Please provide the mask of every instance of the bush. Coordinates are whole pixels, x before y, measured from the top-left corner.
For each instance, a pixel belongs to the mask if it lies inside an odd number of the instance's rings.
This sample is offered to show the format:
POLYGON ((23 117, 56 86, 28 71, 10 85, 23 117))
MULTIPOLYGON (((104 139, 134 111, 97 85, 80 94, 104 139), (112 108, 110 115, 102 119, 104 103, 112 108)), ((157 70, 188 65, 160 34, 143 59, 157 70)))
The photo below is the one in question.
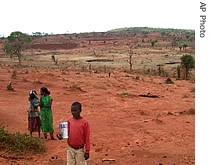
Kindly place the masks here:
POLYGON ((194 86, 191 90, 191 92, 195 92, 195 88, 194 86))
POLYGON ((190 108, 187 112, 188 115, 195 115, 195 109, 194 108, 190 108))
POLYGON ((195 62, 194 58, 190 55, 186 54, 187 55, 183 55, 181 58, 181 65, 184 66, 185 70, 185 77, 187 80, 189 76, 189 72, 191 68, 195 68, 195 62))
POLYGON ((166 78, 168 79, 164 82, 167 84, 174 84, 174 83, 170 78, 166 78))
POLYGON ((0 150, 4 150, 5 152, 12 153, 18 155, 24 155, 27 153, 42 153, 46 151, 46 146, 44 142, 40 139, 36 137, 30 136, 26 134, 20 134, 19 132, 13 133, 11 133, 5 130, 3 126, 0 126, 0 150))

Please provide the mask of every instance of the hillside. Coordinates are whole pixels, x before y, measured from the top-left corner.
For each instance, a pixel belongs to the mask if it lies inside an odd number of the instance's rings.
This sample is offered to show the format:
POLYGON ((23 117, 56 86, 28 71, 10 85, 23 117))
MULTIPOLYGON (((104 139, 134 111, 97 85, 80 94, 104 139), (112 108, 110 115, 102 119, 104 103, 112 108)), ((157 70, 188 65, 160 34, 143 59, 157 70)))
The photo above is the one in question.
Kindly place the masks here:
MULTIPOLYGON (((41 87, 46 86, 50 91, 53 98, 53 114, 55 133, 59 132, 59 123, 67 120, 72 115, 69 111, 71 103, 75 101, 81 102, 83 106, 82 116, 90 121, 91 129, 91 150, 88 165, 104 165, 108 164, 125 165, 150 165, 157 164, 170 165, 174 164, 178 165, 195 164, 195 92, 194 69, 191 70, 189 79, 185 80, 183 67, 181 71, 181 78, 177 74, 177 68, 180 64, 180 58, 187 53, 195 57, 195 50, 194 31, 176 31, 165 32, 161 31, 139 32, 128 29, 113 30, 108 32, 33 36, 31 44, 23 54, 21 67, 16 57, 12 58, 0 49, 0 125, 10 132, 28 133, 27 126, 28 92, 33 88, 39 93, 41 87), (11 81, 14 91, 7 90, 7 85, 11 81), (184 43, 188 45, 185 50, 178 47, 184 43), (170 77, 173 83, 167 85, 166 80, 170 77), (158 40, 152 47, 152 40, 158 40), (130 67, 129 58, 132 65, 132 71, 130 67), (148 97, 154 95, 158 97, 148 97)), ((8 164, 31 165, 39 164, 46 165, 66 165, 66 150, 67 146, 66 139, 60 140, 50 140, 46 142, 47 149, 46 153, 42 154, 19 156, 14 156, 4 151, 0 151, 0 164, 8 164)), ((1 39, 0 48, 2 48, 7 39, 1 39)), ((35 132, 32 136, 38 136, 35 132)))

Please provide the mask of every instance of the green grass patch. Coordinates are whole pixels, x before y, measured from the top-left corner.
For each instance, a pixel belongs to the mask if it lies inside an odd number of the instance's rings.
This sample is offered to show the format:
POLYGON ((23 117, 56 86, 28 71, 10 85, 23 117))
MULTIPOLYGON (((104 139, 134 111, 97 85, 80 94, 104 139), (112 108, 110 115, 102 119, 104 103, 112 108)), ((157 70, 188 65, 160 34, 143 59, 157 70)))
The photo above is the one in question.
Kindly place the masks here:
POLYGON ((12 153, 18 155, 24 155, 27 153, 41 153, 46 152, 46 147, 45 142, 40 139, 41 138, 31 136, 26 134, 20 134, 19 132, 13 133, 11 133, 6 130, 5 131, 3 126, 0 126, 0 151, 4 151, 10 153, 12 153))
POLYGON ((118 95, 130 95, 130 93, 126 92, 122 92, 118 95))
POLYGON ((122 92, 116 95, 121 96, 128 96, 135 97, 137 96, 133 94, 128 92, 122 92))

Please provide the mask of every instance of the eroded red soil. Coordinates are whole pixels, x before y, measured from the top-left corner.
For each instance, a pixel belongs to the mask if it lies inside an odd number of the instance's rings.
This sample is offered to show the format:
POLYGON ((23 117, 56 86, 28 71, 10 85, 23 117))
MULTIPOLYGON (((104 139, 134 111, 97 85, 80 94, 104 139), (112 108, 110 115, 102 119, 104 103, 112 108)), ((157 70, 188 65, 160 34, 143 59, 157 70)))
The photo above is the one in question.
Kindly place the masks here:
MULTIPOLYGON (((188 113, 190 109, 195 107, 195 94, 192 90, 195 84, 190 81, 172 79, 175 84, 165 84, 166 77, 142 75, 137 79, 135 74, 130 74, 116 70, 112 71, 110 78, 107 73, 97 73, 66 70, 43 68, 12 68, 5 66, 1 66, 0 71, 0 125, 12 132, 29 133, 27 129, 27 110, 28 106, 27 102, 29 90, 34 89, 39 92, 40 87, 45 86, 49 89, 54 100, 52 109, 53 109, 55 132, 59 131, 59 122, 67 120, 71 115, 69 112, 71 103, 75 101, 81 102, 83 106, 82 116, 89 120, 91 127, 91 150, 88 165, 103 165, 107 164, 128 165, 157 165, 162 163, 164 165, 177 165, 194 164, 195 160, 195 116, 188 113), (138 95, 149 93, 158 95, 159 98, 138 97, 138 95), (7 91, 7 84, 12 81, 14 91, 7 91), (12 78, 12 72, 16 70, 16 79, 12 78)), ((31 165, 35 164, 46 165, 66 165, 66 152, 67 144, 65 138, 64 140, 46 141, 47 149, 46 154, 28 155, 21 159, 9 159, 8 155, 4 154, 0 156, 0 164, 18 164, 31 165)), ((35 132, 34 136, 38 136, 35 132)))

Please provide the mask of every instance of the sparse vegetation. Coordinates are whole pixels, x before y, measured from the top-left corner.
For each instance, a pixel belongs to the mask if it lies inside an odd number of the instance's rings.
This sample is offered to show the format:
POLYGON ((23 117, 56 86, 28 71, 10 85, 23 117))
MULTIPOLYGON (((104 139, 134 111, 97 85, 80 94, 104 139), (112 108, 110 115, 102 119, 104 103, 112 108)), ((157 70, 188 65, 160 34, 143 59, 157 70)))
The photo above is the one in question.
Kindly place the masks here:
MULTIPOLYGON (((69 110, 64 107, 69 105, 69 101, 74 100, 82 101, 84 104, 84 110, 83 114, 95 122, 93 131, 94 137, 94 145, 96 150, 100 151, 103 147, 97 145, 101 142, 100 134, 94 133, 100 131, 108 136, 116 136, 116 142, 109 138, 105 139, 108 148, 122 144, 119 150, 110 151, 109 155, 116 155, 116 163, 124 162, 128 165, 130 159, 143 164, 141 155, 136 157, 136 153, 128 154, 126 149, 128 144, 135 147, 141 146, 143 150, 152 150, 152 147, 161 145, 163 143, 154 144, 154 139, 165 141, 170 140, 173 135, 175 144, 180 142, 180 134, 188 135, 183 144, 172 148, 170 145, 164 145, 166 157, 173 150, 175 157, 167 157, 168 162, 176 163, 185 160, 184 164, 193 163, 194 159, 193 145, 194 131, 194 115, 186 115, 193 114, 195 95, 192 89, 194 85, 193 81, 176 81, 177 77, 183 78, 185 69, 180 63, 182 54, 192 53, 194 58, 194 49, 190 43, 186 50, 179 51, 178 45, 183 43, 185 39, 185 33, 175 32, 151 33, 151 31, 147 30, 141 34, 130 31, 116 33, 108 32, 101 38, 100 33, 78 34, 77 39, 72 35, 71 39, 76 41, 81 44, 75 49, 64 49, 56 45, 49 50, 41 48, 35 50, 33 55, 29 54, 31 50, 25 53, 23 65, 18 67, 13 62, 13 60, 6 56, 2 57, 0 63, 2 68, 0 76, 1 82, 4 87, 1 104, 2 113, 5 117, 0 122, 8 125, 7 129, 27 132, 25 123, 27 119, 22 105, 15 103, 22 101, 23 95, 27 99, 28 91, 32 88, 37 90, 42 86, 48 86, 52 91, 55 101, 54 108, 56 125, 68 115, 69 110), (12 79, 14 87, 16 92, 11 92, 6 90, 7 83, 11 81, 11 77, 13 70, 17 71, 17 79, 12 79), (129 48, 126 44, 135 40, 139 42, 132 46, 132 72, 129 72, 129 48), (24 120, 7 121, 17 112, 21 112, 18 116, 24 120), (152 143, 155 145, 141 145, 142 138, 138 136, 144 133, 148 144, 152 143), (163 123, 164 132, 154 130, 156 124, 163 123), (158 39, 158 44, 151 48, 151 38, 158 39), (171 42, 174 37, 177 37, 177 46, 171 47, 171 42), (59 65, 56 66, 51 56, 59 57, 59 65), (183 125, 190 129, 179 129, 178 133, 173 131, 183 125), (115 128, 115 132, 110 129, 106 129, 107 126, 115 128), (178 64, 180 67, 180 72, 178 77, 177 68, 178 64), (171 84, 171 80, 175 80, 176 85, 171 84), (85 41, 85 48, 80 42, 85 41), (16 105, 15 109, 10 107, 10 105, 16 105), (151 130, 149 135, 145 129, 151 130), (116 119, 110 123, 110 118, 116 119), (98 52, 93 56, 93 51, 98 52), (116 45, 112 44, 116 39, 116 45), (29 71, 25 75, 25 69, 29 71), (139 96, 145 93, 144 97, 139 96), (177 120, 170 120, 171 117, 177 120), (92 41, 88 45, 88 40, 92 41), (122 155, 127 155, 123 159, 122 155), (111 75, 107 75, 110 71, 111 75), (125 150, 121 150, 122 146, 125 150), (168 77, 173 78, 168 80, 168 77), (106 40, 105 44, 102 42, 106 40)), ((63 157, 55 158, 58 153, 65 154, 62 143, 54 141, 48 141, 46 144, 48 148, 47 153, 40 156, 35 155, 31 155, 32 149, 27 152, 29 155, 21 160, 15 160, 10 157, 4 160, 4 164, 30 164, 37 163, 40 158, 45 164, 65 164, 58 161, 64 161, 63 157), (50 148, 57 146, 55 150, 50 148)), ((63 45, 63 38, 70 38, 68 33, 64 35, 49 35, 47 44, 58 42, 63 45)), ((95 159, 90 160, 90 164, 100 164, 101 161, 100 152, 95 152, 95 159)), ((158 159, 153 153, 145 153, 148 158, 148 164, 152 164, 151 162, 158 159)), ((45 37, 35 37, 36 40, 35 45, 41 42, 40 46, 46 46, 45 37)), ((189 79, 193 79, 189 73, 189 79)), ((4 148, 0 154, 4 153, 4 148)), ((194 74, 193 69, 190 73, 194 74)))
POLYGON ((195 113, 195 109, 194 108, 190 108, 187 112, 187 114, 192 115, 196 114, 195 113))
POLYGON ((11 153, 18 155, 24 155, 27 153, 42 153, 46 151, 46 147, 44 141, 36 137, 30 136, 26 134, 20 134, 19 132, 13 133, 11 133, 4 129, 4 127, 0 126, 0 150, 2 150, 6 152, 11 153))
POLYGON ((8 86, 7 84, 7 90, 15 91, 14 90, 14 88, 12 86, 12 82, 9 82, 8 86))
POLYGON ((181 68, 179 64, 177 67, 177 79, 180 79, 181 77, 181 68))
POLYGON ((181 58, 181 66, 182 64, 185 68, 185 79, 188 79, 189 75, 189 73, 190 69, 195 67, 195 63, 194 59, 191 55, 187 54, 185 56, 184 54, 181 58))
POLYGON ((154 47, 155 45, 156 42, 157 44, 157 40, 152 40, 151 42, 151 46, 154 47))
POLYGON ((57 66, 58 62, 58 58, 55 58, 55 55, 54 55, 51 56, 53 61, 57 66))
POLYGON ((133 53, 131 45, 129 48, 129 57, 128 61, 130 68, 130 72, 132 72, 133 63, 132 59, 133 53))
POLYGON ((122 92, 116 95, 123 96, 135 96, 137 95, 127 92, 122 92))
POLYGON ((137 80, 141 79, 139 78, 141 77, 137 75, 135 78, 137 80))
POLYGON ((167 84, 174 84, 174 83, 170 78, 166 78, 168 79, 164 82, 167 84))
POLYGON ((12 76, 10 76, 14 79, 18 78, 17 77, 17 74, 15 69, 12 73, 12 76))
POLYGON ((165 74, 164 67, 161 65, 159 65, 158 68, 158 75, 160 76, 162 76, 160 75, 165 76, 165 74))
POLYGON ((51 56, 53 61, 55 62, 56 61, 55 56, 56 55, 53 55, 51 56))
POLYGON ((181 115, 195 115, 195 109, 193 108, 189 108, 191 109, 180 112, 181 115))
POLYGON ((182 48, 183 46, 183 48, 185 51, 188 46, 188 44, 187 43, 183 43, 182 48))
POLYGON ((121 92, 120 95, 130 95, 129 92, 121 92))

